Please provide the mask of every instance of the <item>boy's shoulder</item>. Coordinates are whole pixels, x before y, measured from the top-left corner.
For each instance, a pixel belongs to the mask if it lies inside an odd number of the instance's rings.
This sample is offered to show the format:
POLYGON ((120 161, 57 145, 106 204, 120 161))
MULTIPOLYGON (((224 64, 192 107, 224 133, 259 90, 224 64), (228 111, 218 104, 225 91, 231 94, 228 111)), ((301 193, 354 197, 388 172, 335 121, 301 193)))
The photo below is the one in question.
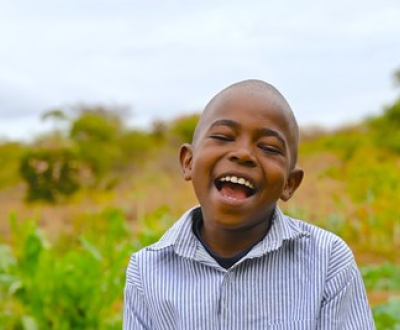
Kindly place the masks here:
POLYGON ((292 226, 296 226, 302 230, 303 232, 308 233, 308 237, 312 238, 314 242, 322 248, 328 248, 332 245, 347 245, 341 237, 334 233, 317 225, 311 223, 304 220, 295 218, 285 215, 286 219, 292 226))
POLYGON ((356 263, 354 255, 351 249, 343 239, 337 235, 316 225, 307 222, 303 220, 296 219, 286 216, 287 221, 292 225, 302 229, 302 231, 309 234, 303 240, 299 240, 297 246, 302 252, 303 256, 308 256, 318 262, 327 271, 326 276, 327 280, 334 277, 339 274, 353 271, 356 266, 356 263))
POLYGON ((294 227, 298 228, 305 233, 306 233, 308 244, 314 246, 315 249, 322 251, 324 251, 329 254, 339 254, 345 256, 349 258, 353 258, 353 253, 348 245, 341 237, 334 233, 309 222, 284 215, 289 224, 294 227))

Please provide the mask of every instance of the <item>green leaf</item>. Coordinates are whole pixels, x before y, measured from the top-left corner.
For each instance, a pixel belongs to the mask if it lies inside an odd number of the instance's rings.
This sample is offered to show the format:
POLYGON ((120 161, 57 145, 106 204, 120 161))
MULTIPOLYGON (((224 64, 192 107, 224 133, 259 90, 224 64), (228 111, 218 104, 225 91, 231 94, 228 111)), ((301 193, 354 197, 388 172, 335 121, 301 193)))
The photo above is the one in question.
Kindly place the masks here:
POLYGON ((22 316, 22 325, 24 330, 39 330, 38 325, 36 321, 33 317, 26 315, 24 316, 22 316))
POLYGON ((16 260, 12 255, 9 246, 5 245, 0 245, 0 272, 5 271, 11 266, 16 264, 16 260))
POLYGON ((83 237, 82 236, 79 240, 87 251, 97 260, 100 261, 102 260, 102 256, 98 249, 91 243, 86 239, 83 237))

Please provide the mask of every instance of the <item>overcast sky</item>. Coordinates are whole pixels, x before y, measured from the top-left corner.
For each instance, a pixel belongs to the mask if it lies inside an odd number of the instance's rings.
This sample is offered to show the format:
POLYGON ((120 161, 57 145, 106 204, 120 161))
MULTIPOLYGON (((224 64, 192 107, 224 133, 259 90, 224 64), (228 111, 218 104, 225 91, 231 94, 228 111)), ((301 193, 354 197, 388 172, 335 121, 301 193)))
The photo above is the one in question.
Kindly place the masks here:
POLYGON ((248 78, 259 78, 274 84, 289 101, 301 125, 316 124, 332 127, 360 120, 368 115, 379 113, 384 105, 391 103, 400 91, 394 87, 393 72, 400 67, 400 0, 264 1, 214 1, 56 0, 0 0, 0 137, 11 139, 30 138, 48 127, 40 121, 40 115, 47 110, 82 103, 95 104, 128 105, 132 107, 131 125, 147 125, 155 119, 167 119, 200 110, 214 94, 231 83, 248 78))

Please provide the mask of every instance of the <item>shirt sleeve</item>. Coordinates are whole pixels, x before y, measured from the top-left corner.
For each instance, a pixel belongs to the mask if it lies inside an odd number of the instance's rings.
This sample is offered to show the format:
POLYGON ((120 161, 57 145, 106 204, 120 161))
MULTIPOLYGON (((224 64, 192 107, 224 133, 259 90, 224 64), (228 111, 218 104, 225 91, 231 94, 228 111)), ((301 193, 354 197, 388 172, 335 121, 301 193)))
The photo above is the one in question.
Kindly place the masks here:
POLYGON ((135 270, 135 260, 133 256, 127 270, 126 283, 124 291, 124 299, 123 322, 123 330, 149 330, 153 329, 151 319, 149 314, 147 305, 145 301, 143 293, 138 285, 137 280, 138 278, 137 273, 135 270))
POLYGON ((343 268, 340 261, 347 260, 346 255, 338 256, 331 262, 333 270, 333 276, 328 279, 325 288, 320 317, 317 328, 325 330, 344 330, 348 329, 355 330, 374 330, 375 328, 371 310, 368 301, 362 278, 351 252, 346 245, 347 255, 351 258, 347 266, 343 268))

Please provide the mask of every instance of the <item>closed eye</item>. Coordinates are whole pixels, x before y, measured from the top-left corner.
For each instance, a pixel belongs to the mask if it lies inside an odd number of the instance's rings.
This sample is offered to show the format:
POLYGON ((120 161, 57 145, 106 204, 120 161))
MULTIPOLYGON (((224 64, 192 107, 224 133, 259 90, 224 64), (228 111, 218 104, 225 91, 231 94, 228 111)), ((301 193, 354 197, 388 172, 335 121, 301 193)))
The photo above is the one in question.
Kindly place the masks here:
POLYGON ((270 145, 263 145, 261 144, 257 146, 263 151, 267 153, 276 154, 284 155, 283 154, 283 153, 280 149, 270 145))
POLYGON ((214 134, 210 136, 210 138, 215 139, 221 141, 233 141, 234 139, 230 136, 219 134, 214 134))

